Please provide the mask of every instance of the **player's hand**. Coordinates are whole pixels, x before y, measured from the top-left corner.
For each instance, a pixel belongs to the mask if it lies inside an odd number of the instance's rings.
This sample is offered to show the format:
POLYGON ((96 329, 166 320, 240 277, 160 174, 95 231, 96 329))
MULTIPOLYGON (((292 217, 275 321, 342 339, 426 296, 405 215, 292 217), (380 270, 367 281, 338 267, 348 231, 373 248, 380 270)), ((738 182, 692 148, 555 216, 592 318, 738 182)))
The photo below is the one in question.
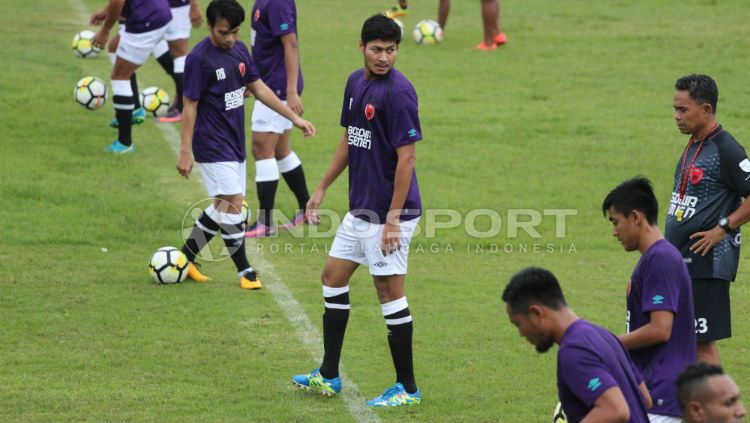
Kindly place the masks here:
POLYGON ((105 20, 107 16, 107 9, 105 8, 103 9, 93 13, 91 16, 90 20, 90 24, 96 26, 101 25, 105 20))
POLYGON ((92 40, 92 45, 102 50, 106 45, 109 35, 109 30, 103 27, 94 35, 94 37, 92 40))
POLYGON ((401 235, 400 224, 397 222, 393 222, 387 221, 384 227, 380 244, 380 248, 384 256, 394 253, 401 249, 401 235))
POLYGON ((191 172, 193 165, 193 160, 191 152, 183 152, 181 151, 178 159, 177 166, 177 170, 179 174, 187 179, 191 172))
POLYGON ((305 215, 307 221, 311 224, 320 224, 320 217, 318 213, 318 210, 325 196, 325 191, 319 188, 317 188, 306 204, 305 215))
POLYGON ((191 2, 189 14, 190 20, 193 28, 199 28, 202 23, 203 20, 201 12, 199 8, 195 6, 196 5, 192 2, 191 2))
POLYGON ((244 97, 247 98, 252 97, 253 95, 252 91, 248 88, 246 88, 244 92, 244 97))
POLYGON ((295 92, 287 95, 287 106, 298 115, 302 116, 304 112, 300 96, 295 92))
POLYGON ((690 250, 694 253, 704 256, 717 244, 726 236, 726 231, 718 225, 709 231, 697 232, 690 236, 691 240, 698 239, 694 244, 690 246, 690 250))
POLYGON ((293 122, 294 125, 303 131, 304 136, 313 136, 316 134, 316 130, 312 123, 304 119, 297 117, 293 122))

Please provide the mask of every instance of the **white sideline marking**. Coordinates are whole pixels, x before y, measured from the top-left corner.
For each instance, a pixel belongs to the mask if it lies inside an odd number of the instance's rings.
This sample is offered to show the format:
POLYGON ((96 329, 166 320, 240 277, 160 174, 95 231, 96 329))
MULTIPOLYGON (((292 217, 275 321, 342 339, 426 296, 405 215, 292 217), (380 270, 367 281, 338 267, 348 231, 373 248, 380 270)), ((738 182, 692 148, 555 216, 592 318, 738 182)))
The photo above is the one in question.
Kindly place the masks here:
MULTIPOLYGON (((294 327, 300 340, 312 357, 315 362, 321 362, 323 354, 323 340, 318 331, 295 298, 276 272, 274 266, 259 253, 253 257, 263 275, 263 282, 285 314, 288 320, 294 327)), ((381 421, 377 415, 366 406, 365 398, 360 395, 357 385, 345 375, 344 371, 340 368, 340 375, 344 387, 341 396, 348 410, 357 422, 366 422, 377 423, 381 421)), ((172 124, 157 124, 164 138, 175 154, 179 154, 180 144, 180 135, 172 124)), ((69 0, 70 5, 80 21, 88 23, 90 16, 82 0, 69 0)), ((193 172, 194 176, 199 170, 194 168, 193 172)), ((202 178, 192 178, 198 180, 202 182, 202 178)), ((284 377, 291 377, 291 375, 284 375, 284 377)))

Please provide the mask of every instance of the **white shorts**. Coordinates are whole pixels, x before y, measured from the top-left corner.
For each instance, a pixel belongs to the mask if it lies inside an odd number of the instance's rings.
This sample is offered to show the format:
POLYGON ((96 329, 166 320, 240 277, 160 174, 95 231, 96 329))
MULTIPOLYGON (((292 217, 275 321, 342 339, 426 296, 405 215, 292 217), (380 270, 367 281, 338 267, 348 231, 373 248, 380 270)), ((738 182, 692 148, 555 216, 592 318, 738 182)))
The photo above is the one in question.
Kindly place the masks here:
POLYGON ((246 191, 246 162, 225 162, 199 163, 195 162, 202 175, 205 187, 210 197, 215 197, 219 195, 233 195, 241 193, 244 198, 246 191))
POLYGON ((647 413, 650 423, 680 423, 683 421, 679 418, 671 416, 659 415, 658 415, 647 413))
POLYGON ((370 274, 376 276, 402 275, 407 273, 407 269, 409 250, 409 243, 420 218, 401 222, 401 249, 386 256, 380 251, 380 246, 384 225, 371 223, 355 217, 351 213, 347 213, 338 229, 330 250, 329 256, 355 262, 369 267, 370 274))
POLYGON ((189 39, 191 32, 191 23, 189 15, 190 7, 191 6, 188 5, 170 9, 172 14, 172 19, 167 26, 167 30, 164 36, 165 41, 171 41, 183 39, 189 39))
MULTIPOLYGON (((293 126, 292 122, 276 112, 261 102, 256 99, 252 114, 252 132, 271 132, 279 134, 283 134, 285 131, 290 130, 293 126)), ((286 105, 286 100, 282 102, 286 105)))
POLYGON ((116 56, 138 65, 144 65, 158 42, 162 39, 167 29, 168 25, 166 25, 161 28, 152 31, 141 33, 131 33, 124 30, 124 26, 120 33, 120 41, 116 52, 116 56))

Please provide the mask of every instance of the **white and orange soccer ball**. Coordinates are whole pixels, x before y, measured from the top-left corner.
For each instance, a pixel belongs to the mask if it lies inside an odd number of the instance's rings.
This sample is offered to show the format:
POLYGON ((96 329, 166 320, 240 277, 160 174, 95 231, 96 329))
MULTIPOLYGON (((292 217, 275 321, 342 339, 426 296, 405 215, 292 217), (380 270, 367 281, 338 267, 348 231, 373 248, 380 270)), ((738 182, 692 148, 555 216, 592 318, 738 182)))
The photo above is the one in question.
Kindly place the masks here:
POLYGON ((80 58, 96 58, 101 50, 93 44, 94 33, 89 30, 84 30, 75 35, 71 45, 75 55, 80 58))
POLYGON ((144 89, 141 93, 140 98, 141 105, 149 112, 153 114, 154 117, 159 117, 164 116, 169 112, 170 96, 166 91, 156 86, 152 86, 144 89))
POLYGON ((163 284, 170 284, 182 282, 186 279, 188 271, 188 260, 185 254, 181 251, 174 247, 169 246, 160 248, 154 253, 149 263, 149 272, 152 276, 155 282, 163 284))
POLYGON ((90 110, 95 110, 101 108, 106 103, 107 91, 107 86, 101 79, 91 76, 87 76, 78 81, 74 90, 74 100, 80 105, 90 110))
POLYGON ((443 31, 437 22, 430 20, 423 20, 417 23, 412 33, 414 39, 418 44, 429 45, 433 45, 442 41, 443 39, 443 31))

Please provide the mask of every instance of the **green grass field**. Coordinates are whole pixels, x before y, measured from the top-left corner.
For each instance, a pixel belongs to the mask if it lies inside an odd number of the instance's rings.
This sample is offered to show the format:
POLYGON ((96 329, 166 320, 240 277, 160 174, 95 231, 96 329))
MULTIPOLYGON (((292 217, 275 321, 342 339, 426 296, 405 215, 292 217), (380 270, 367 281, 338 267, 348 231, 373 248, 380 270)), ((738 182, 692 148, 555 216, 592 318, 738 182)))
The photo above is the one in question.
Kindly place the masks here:
MULTIPOLYGON (((425 208, 496 211, 504 219, 500 234, 487 240, 469 236, 463 225, 414 238, 423 250, 412 252, 407 292, 415 323, 415 367, 424 402, 419 406, 360 415, 363 420, 436 422, 547 422, 556 402, 555 354, 538 355, 507 320, 499 296, 509 277, 523 266, 538 265, 555 271, 573 308, 582 316, 618 332, 624 331, 626 284, 639 255, 624 253, 599 209, 602 199, 615 184, 639 173, 653 179, 663 212, 670 196, 674 165, 687 140, 675 129, 671 105, 675 78, 695 71, 714 75, 720 87, 719 120, 740 142, 750 145, 750 90, 747 83, 750 11, 742 1, 564 1, 502 2, 502 26, 510 42, 496 52, 473 52, 481 33, 479 2, 454 1, 444 44, 423 48, 406 39, 396 65, 413 81, 419 95, 424 142, 419 143, 417 169, 425 208), (542 238, 508 235, 508 209, 575 209, 578 215, 568 217, 565 237, 555 237, 554 218, 547 216, 538 228, 542 238)), ((89 0, 31 2, 6 0, 2 17, 0 100, 0 199, 0 290, 0 421, 169 421, 336 422, 355 421, 344 398, 326 399, 292 389, 289 375, 316 367, 321 346, 305 344, 304 324, 287 316, 304 312, 320 338, 322 308, 319 275, 331 238, 304 238, 300 230, 249 244, 250 262, 258 263, 267 288, 257 292, 241 291, 231 261, 206 262, 203 269, 215 280, 207 284, 155 285, 146 272, 146 263, 156 247, 181 244, 181 220, 190 206, 206 196, 196 173, 187 182, 175 172, 175 155, 167 141, 175 132, 159 129, 151 120, 133 129, 138 154, 112 158, 101 151, 117 134, 107 126, 113 109, 87 112, 72 102, 74 82, 89 74, 109 80, 110 65, 105 55, 93 60, 76 60, 69 48, 73 34, 88 27, 85 15, 105 2, 89 0)), ((319 128, 317 138, 304 140, 295 132, 295 148, 305 165, 311 190, 324 172, 342 130, 337 124, 346 76, 363 62, 356 46, 363 19, 391 5, 391 1, 302 0, 298 2, 306 116, 319 128)), ((352 312, 343 353, 343 368, 368 400, 394 382, 385 327, 367 271, 361 269, 352 281, 352 312)), ((720 344, 725 367, 743 389, 750 391, 750 289, 747 284, 749 250, 745 247, 732 296, 735 337, 720 344)), ((153 60, 139 72, 140 88, 158 84, 173 93, 172 84, 153 60)), ((435 18, 437 2, 411 0, 412 14, 403 20, 408 30, 421 18, 435 18)), ((346 177, 330 189, 324 205, 343 214, 347 206, 346 177)), ((281 182, 276 205, 289 214, 296 205, 292 195, 281 182)), ((192 45, 207 35, 206 24, 192 36, 192 45)), ((486 231, 488 219, 479 217, 475 226, 486 231)), ((241 30, 243 40, 250 38, 247 22, 241 30)), ((251 187, 249 201, 258 204, 251 187)))

